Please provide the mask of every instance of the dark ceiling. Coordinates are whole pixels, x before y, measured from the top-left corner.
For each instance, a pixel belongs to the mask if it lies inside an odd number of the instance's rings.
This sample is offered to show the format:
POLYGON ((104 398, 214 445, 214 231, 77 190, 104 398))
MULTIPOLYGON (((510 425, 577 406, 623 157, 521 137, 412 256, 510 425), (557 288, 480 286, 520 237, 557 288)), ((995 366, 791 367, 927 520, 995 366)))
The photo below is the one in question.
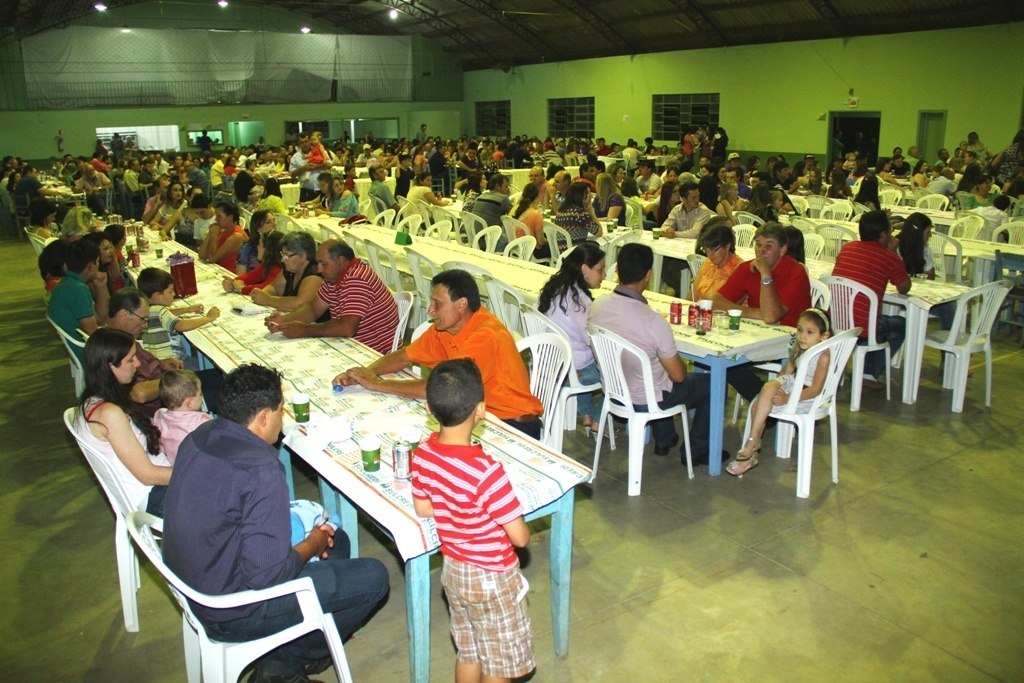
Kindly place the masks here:
MULTIPOLYGON (((313 17, 340 33, 391 35, 419 34, 436 40, 468 70, 605 56, 890 33, 1006 23, 1024 20, 1024 0, 320 0, 270 0, 264 4, 313 17), (390 10, 397 10, 396 18, 389 17, 390 10)), ((2 0, 0 22, 21 37, 72 22, 93 11, 93 0, 2 0)), ((111 9, 137 4, 134 0, 106 0, 111 9)), ((911 57, 894 49, 893 58, 911 57)), ((991 46, 995 58, 999 46, 991 46)))

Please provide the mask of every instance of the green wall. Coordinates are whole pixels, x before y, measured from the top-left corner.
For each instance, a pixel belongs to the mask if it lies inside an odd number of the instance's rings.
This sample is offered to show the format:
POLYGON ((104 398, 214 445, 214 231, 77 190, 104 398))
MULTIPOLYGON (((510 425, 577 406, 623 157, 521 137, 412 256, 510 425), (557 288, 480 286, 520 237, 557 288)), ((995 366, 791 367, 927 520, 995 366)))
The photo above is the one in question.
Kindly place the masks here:
POLYGON ((630 136, 640 141, 651 132, 651 94, 720 92, 722 125, 730 135, 730 148, 825 154, 828 134, 827 111, 844 111, 849 89, 853 88, 861 110, 881 111, 880 150, 916 144, 918 110, 947 110, 946 146, 953 147, 973 129, 993 149, 1006 147, 1021 125, 1024 76, 1024 22, 999 26, 637 55, 517 67, 506 73, 496 70, 466 72, 464 121, 473 127, 475 101, 512 100, 512 133, 547 134, 547 98, 594 96, 596 134, 623 143, 630 136))

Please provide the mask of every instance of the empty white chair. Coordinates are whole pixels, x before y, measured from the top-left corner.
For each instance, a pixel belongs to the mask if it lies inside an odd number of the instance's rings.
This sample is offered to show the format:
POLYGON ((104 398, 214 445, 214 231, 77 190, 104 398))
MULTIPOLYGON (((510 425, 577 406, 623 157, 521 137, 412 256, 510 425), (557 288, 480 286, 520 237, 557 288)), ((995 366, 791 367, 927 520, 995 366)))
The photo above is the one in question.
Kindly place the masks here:
POLYGON ((991 241, 1001 242, 1000 236, 1006 236, 1006 242, 1011 245, 1024 246, 1024 221, 1013 221, 1004 224, 995 230, 992 235, 991 241))
POLYGON ((398 321, 393 339, 391 351, 395 351, 402 345, 410 317, 412 309, 415 303, 416 296, 416 292, 393 292, 393 296, 398 310, 398 321))
POLYGON ((153 532, 162 533, 162 520, 145 512, 134 512, 127 518, 127 529, 135 543, 164 579, 183 612, 183 632, 187 677, 189 683, 199 683, 200 676, 207 683, 233 683, 252 662, 272 650, 307 634, 320 631, 324 634, 339 683, 351 683, 352 679, 344 649, 333 616, 323 614, 311 577, 302 577, 260 590, 242 591, 234 594, 214 596, 201 593, 191 588, 166 566, 153 532), (295 596, 303 619, 299 623, 266 637, 243 642, 232 643, 216 641, 209 638, 201 621, 194 615, 189 601, 214 609, 244 606, 284 596, 295 596))
MULTIPOLYGON (((753 245, 755 232, 757 228, 752 224, 739 223, 733 227, 736 243, 737 248, 751 248, 753 245)), ((734 212, 735 215, 743 212, 734 212)))
POLYGON ((845 201, 838 201, 827 205, 822 208, 819 215, 822 221, 845 221, 849 220, 853 212, 853 207, 851 202, 845 201))
POLYGON ((453 228, 452 220, 448 219, 436 221, 425 229, 425 236, 434 239, 444 242, 448 241, 453 228))
POLYGON ((1000 280, 973 289, 958 298, 956 311, 951 329, 930 332, 926 337, 924 346, 937 349, 945 354, 943 387, 953 390, 952 411, 959 413, 963 410, 971 354, 981 352, 985 353, 985 407, 991 407, 992 361, 991 336, 995 319, 1011 287, 1010 281, 1000 280))
POLYGON ((809 204, 804 196, 793 194, 788 195, 791 204, 799 215, 807 215, 809 211, 809 204))
POLYGON ((553 333, 541 333, 527 336, 517 342, 517 349, 522 353, 529 350, 530 358, 530 392, 540 400, 543 406, 541 441, 552 447, 560 447, 564 428, 560 420, 562 413, 558 408, 558 398, 571 364, 571 349, 568 342, 560 335, 553 333))
POLYGON ((378 213, 371 221, 372 224, 385 228, 392 229, 393 227, 396 214, 395 210, 388 208, 378 213))
MULTIPOLYGON (((468 211, 463 210, 460 215, 462 230, 466 237, 465 243, 474 245, 477 235, 488 227, 486 221, 481 217, 468 211)), ((493 252, 493 249, 488 250, 493 252)))
POLYGON ((407 289, 403 281, 394 256, 389 249, 370 240, 365 240, 368 260, 373 270, 393 292, 401 292, 407 289))
MULTIPOLYGON (((811 400, 799 401, 800 391, 794 391, 786 404, 774 407, 770 415, 779 421, 776 446, 777 457, 789 457, 794 426, 798 433, 798 455, 796 485, 796 496, 802 498, 809 497, 814 441, 814 424, 818 420, 828 416, 830 423, 832 481, 838 484, 838 431, 835 395, 846 365, 857 341, 860 328, 852 328, 816 344, 801 355, 797 362, 793 387, 803 387, 814 373, 822 353, 829 352, 828 372, 822 392, 811 400)), ((743 438, 744 444, 749 437, 752 420, 748 417, 743 438)))
POLYGON ((56 241, 57 237, 44 238, 40 236, 33 230, 29 226, 25 226, 23 229, 34 249, 37 256, 39 256, 45 246, 51 242, 56 241))
POLYGON ((511 240, 503 251, 503 255, 510 258, 517 258, 524 261, 530 261, 536 246, 536 238, 531 235, 526 235, 521 237, 511 240))
POLYGON ((809 260, 819 260, 824 250, 825 245, 825 241, 823 237, 815 233, 810 233, 804 232, 804 242, 805 258, 809 260))
POLYGON ((560 268, 562 258, 573 246, 571 237, 567 230, 547 220, 543 220, 543 227, 544 233, 550 248, 551 258, 550 266, 556 269, 560 268))
POLYGON ((405 232, 413 237, 419 236, 423 233, 424 221, 422 216, 414 213, 405 217, 395 226, 396 232, 405 232))
POLYGON ((790 218, 790 224, 798 229, 806 235, 809 234, 815 234, 818 224, 810 219, 797 216, 790 218))
POLYGON ((895 208, 899 206, 903 200, 904 194, 902 190, 898 188, 889 187, 879 190, 879 201, 881 202, 882 208, 895 208))
MULTIPOLYGON (((605 253, 605 279, 609 281, 614 281, 616 274, 615 264, 619 250, 627 243, 636 242, 640 241, 642 236, 642 230, 633 230, 618 234, 603 246, 603 250, 605 253)), ((562 258, 570 251, 567 249, 561 253, 562 258)))
POLYGON ((933 229, 928 244, 932 252, 936 280, 947 281, 951 280, 958 284, 962 283, 963 260, 962 247, 959 241, 945 234, 933 229))
POLYGON ((365 240, 351 232, 350 230, 342 230, 341 232, 344 240, 353 250, 356 256, 364 261, 368 261, 368 253, 365 240))
POLYGON ((944 210, 948 208, 950 202, 949 198, 942 194, 935 193, 933 194, 927 194, 918 198, 915 202, 915 207, 920 208, 944 210))
POLYGON ((887 340, 879 341, 877 335, 877 321, 879 313, 879 301, 874 291, 851 279, 832 276, 825 276, 820 279, 829 289, 831 296, 830 314, 832 319, 833 328, 839 333, 854 328, 854 312, 855 300, 859 297, 865 297, 869 305, 866 343, 855 348, 851 385, 851 412, 859 411, 862 393, 865 358, 867 353, 881 349, 885 355, 885 383, 887 400, 891 399, 891 347, 887 340))
POLYGON ((485 279, 485 288, 487 296, 489 309, 504 325, 513 335, 522 335, 522 324, 520 316, 520 308, 525 302, 521 294, 510 286, 499 280, 488 275, 485 279))
POLYGON ((47 319, 57 332, 70 358, 70 372, 74 383, 75 397, 80 396, 84 386, 84 373, 81 360, 74 349, 84 349, 85 343, 81 338, 76 338, 68 334, 61 328, 47 315, 47 319))
POLYGON ((753 225, 759 227, 765 223, 764 220, 754 214, 744 211, 734 211, 733 215, 736 222, 741 225, 753 225))
POLYGON ((320 221, 322 222, 318 222, 321 232, 320 237, 321 241, 325 241, 329 239, 344 239, 344 235, 340 227, 336 225, 331 225, 320 221))
POLYGON ((809 195, 804 198, 808 206, 808 210, 805 215, 810 218, 819 218, 823 207, 833 202, 832 200, 826 197, 819 195, 809 195))
POLYGON ((427 311, 430 305, 432 288, 431 279, 441 271, 436 263, 411 247, 406 247, 405 254, 413 279, 418 297, 414 322, 418 324, 428 319, 427 311))
POLYGON ((613 415, 628 421, 628 496, 640 495, 645 429, 649 422, 679 415, 681 419, 688 474, 689 478, 693 478, 692 462, 686 405, 680 405, 665 409, 659 408, 655 393, 650 359, 640 348, 618 335, 601 327, 590 325, 588 329, 601 374, 604 397, 601 409, 591 477, 591 483, 596 476, 605 425, 613 415), (623 356, 631 357, 628 363, 640 371, 645 388, 647 412, 637 411, 632 403, 624 367, 623 356))
POLYGON ((503 235, 503 229, 499 226, 488 226, 475 233, 474 240, 474 245, 480 249, 491 253, 495 253, 498 243, 503 235))
POLYGON ((836 225, 820 225, 816 233, 823 238, 823 247, 818 256, 824 260, 835 261, 844 243, 858 240, 858 235, 848 228, 836 225))
POLYGON ((831 293, 827 286, 822 282, 814 278, 809 278, 811 293, 811 306, 817 308, 823 311, 828 311, 831 306, 831 293))
POLYGON ((630 229, 643 229, 643 205, 637 198, 625 197, 624 201, 627 208, 627 214, 626 227, 630 229))
POLYGON ((967 239, 972 240, 977 239, 985 224, 984 218, 976 214, 967 214, 957 219, 950 224, 948 235, 955 239, 967 239))
POLYGON ((140 583, 138 560, 133 550, 126 525, 126 516, 138 509, 121 480, 115 473, 108 458, 93 449, 82 437, 78 429, 87 428, 77 420, 77 408, 72 407, 65 410, 63 418, 67 429, 75 439, 90 468, 96 477, 115 515, 115 548, 125 630, 136 633, 139 629, 139 621, 136 596, 140 583))

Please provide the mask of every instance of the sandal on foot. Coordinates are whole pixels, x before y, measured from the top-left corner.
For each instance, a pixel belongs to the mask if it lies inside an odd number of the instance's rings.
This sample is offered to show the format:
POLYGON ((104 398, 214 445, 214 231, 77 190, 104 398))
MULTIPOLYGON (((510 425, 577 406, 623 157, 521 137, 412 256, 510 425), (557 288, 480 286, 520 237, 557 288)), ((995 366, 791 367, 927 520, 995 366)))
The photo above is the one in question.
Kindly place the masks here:
POLYGON ((743 447, 737 454, 736 458, 726 466, 726 471, 733 476, 740 476, 758 465, 758 454, 760 450, 760 439, 751 437, 747 441, 743 447))

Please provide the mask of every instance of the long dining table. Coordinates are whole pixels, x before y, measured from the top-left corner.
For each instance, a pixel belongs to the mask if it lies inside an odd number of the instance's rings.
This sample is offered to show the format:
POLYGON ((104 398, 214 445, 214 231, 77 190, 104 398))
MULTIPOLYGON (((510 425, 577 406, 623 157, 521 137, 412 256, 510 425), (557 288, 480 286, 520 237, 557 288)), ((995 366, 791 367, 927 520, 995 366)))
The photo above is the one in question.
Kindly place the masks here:
MULTIPOLYGON (((312 415, 308 424, 296 425, 286 396, 286 413, 289 420, 280 453, 288 485, 294 496, 291 455, 298 455, 318 473, 324 506, 341 517, 343 529, 350 535, 353 557, 359 554, 358 517, 359 511, 392 538, 405 567, 407 621, 410 641, 410 680, 414 683, 427 683, 430 676, 430 557, 441 548, 433 519, 418 518, 413 508, 409 483, 395 478, 389 454, 402 429, 416 427, 424 437, 436 427, 421 401, 347 387, 341 392, 334 390, 331 379, 343 369, 371 364, 380 354, 349 338, 290 340, 267 330, 259 311, 245 296, 224 292, 220 281, 229 272, 216 265, 201 263, 189 249, 171 241, 162 243, 165 254, 182 253, 194 256, 198 293, 184 299, 182 303, 218 307, 224 312, 216 321, 185 334, 206 361, 226 372, 246 362, 262 363, 283 372, 287 396, 299 392, 309 395, 312 415), (357 436, 376 434, 384 445, 379 472, 363 471, 357 436)), ((488 453, 503 464, 529 520, 551 517, 550 576, 554 652, 564 658, 568 651, 574 487, 590 478, 588 467, 524 435, 489 414, 474 434, 488 453)), ((153 249, 141 254, 141 267, 154 266, 167 268, 166 258, 158 260, 153 249)), ((157 244, 158 235, 151 233, 151 244, 157 244)))

